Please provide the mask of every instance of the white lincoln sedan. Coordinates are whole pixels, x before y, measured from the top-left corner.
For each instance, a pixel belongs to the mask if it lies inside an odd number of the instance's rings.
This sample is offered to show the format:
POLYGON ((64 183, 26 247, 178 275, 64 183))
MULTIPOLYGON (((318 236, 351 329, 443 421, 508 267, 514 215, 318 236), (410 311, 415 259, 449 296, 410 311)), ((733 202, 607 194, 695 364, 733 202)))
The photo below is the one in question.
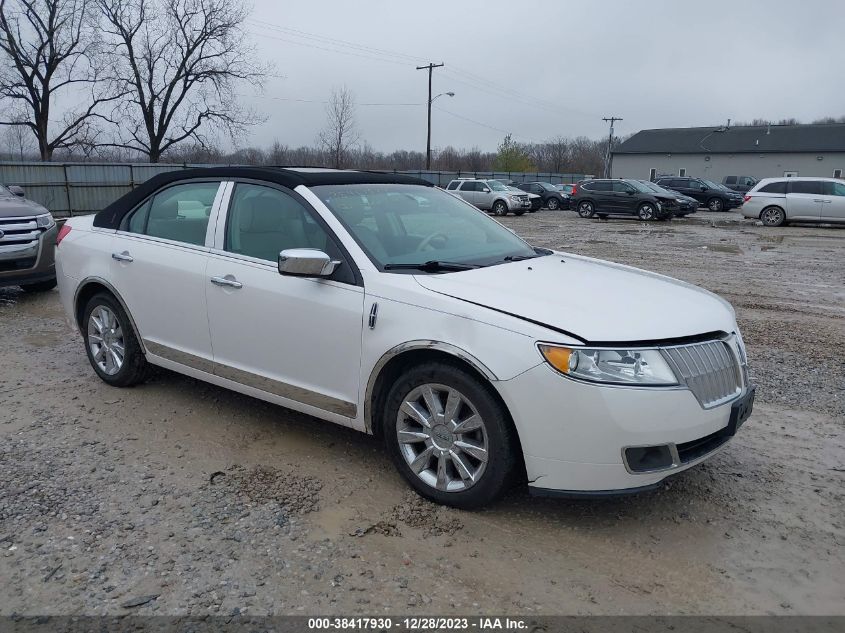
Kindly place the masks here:
POLYGON ((731 439, 751 412, 755 388, 749 384, 744 347, 731 305, 711 293, 671 278, 608 262, 533 247, 471 205, 423 181, 397 175, 313 169, 216 168, 159 174, 95 216, 71 218, 62 228, 57 241, 57 273, 63 307, 81 334, 91 366, 102 380, 119 388, 138 384, 154 364, 320 418, 380 436, 401 475, 421 494, 441 503, 468 508, 490 503, 515 479, 523 479, 536 494, 601 495, 646 489, 705 459, 731 439))

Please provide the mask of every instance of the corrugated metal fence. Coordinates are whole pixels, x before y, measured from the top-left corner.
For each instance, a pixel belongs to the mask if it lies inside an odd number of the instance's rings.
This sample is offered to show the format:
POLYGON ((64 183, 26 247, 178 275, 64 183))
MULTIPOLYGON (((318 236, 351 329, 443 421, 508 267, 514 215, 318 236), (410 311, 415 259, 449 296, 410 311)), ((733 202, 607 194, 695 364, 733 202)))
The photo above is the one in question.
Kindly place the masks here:
MULTIPOLYGON (((22 186, 27 197, 43 205, 58 217, 97 212, 144 181, 160 173, 188 168, 220 166, 207 164, 50 163, 33 162, 0 162, 0 184, 22 186)), ((541 181, 555 184, 576 182, 585 176, 577 174, 443 171, 403 171, 389 170, 393 173, 400 173, 421 178, 443 187, 452 179, 462 177, 488 178, 520 182, 541 181)))

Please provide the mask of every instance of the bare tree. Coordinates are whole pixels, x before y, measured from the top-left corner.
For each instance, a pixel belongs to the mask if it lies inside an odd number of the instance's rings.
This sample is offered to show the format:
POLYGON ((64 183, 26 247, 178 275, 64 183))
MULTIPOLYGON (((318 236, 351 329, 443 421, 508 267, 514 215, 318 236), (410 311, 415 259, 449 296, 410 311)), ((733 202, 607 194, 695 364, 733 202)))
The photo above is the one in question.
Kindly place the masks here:
MULTIPOLYGON (((13 124, 6 127, 3 134, 3 138, 7 154, 10 159, 23 161, 30 157, 34 152, 33 141, 30 130, 27 126, 13 124)), ((13 119, 13 123, 20 122, 13 119)))
POLYGON ((56 149, 68 149, 94 140, 98 132, 94 123, 96 118, 104 118, 100 111, 101 104, 118 98, 115 94, 106 96, 98 76, 97 65, 98 50, 96 18, 92 0, 0 0, 0 104, 0 125, 26 128, 35 136, 41 158, 49 161, 56 149), (58 121, 54 111, 57 100, 62 100, 64 113, 58 121))
POLYGON ((318 134, 318 143, 330 156, 333 167, 339 169, 343 167, 351 150, 360 138, 355 119, 355 103, 353 93, 344 86, 339 89, 334 89, 330 100, 326 107, 327 122, 326 127, 318 134))
POLYGON ((235 89, 242 82, 260 88, 271 66, 259 64, 241 29, 248 12, 238 0, 96 0, 106 21, 105 34, 114 71, 113 84, 115 93, 127 95, 118 108, 125 123, 119 130, 116 145, 146 154, 151 162, 158 162, 169 149, 187 140, 200 145, 209 144, 209 130, 222 130, 235 140, 249 125, 259 122, 260 118, 240 106, 235 89))

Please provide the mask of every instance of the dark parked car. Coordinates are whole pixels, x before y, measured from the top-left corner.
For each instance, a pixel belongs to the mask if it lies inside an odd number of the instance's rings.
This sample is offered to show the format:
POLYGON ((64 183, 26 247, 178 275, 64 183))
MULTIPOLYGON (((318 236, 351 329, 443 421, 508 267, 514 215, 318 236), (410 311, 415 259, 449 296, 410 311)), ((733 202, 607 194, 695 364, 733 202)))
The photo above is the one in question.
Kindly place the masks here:
POLYGON ((526 192, 541 196, 544 206, 550 210, 565 209, 570 208, 569 203, 569 199, 564 197, 563 193, 550 183, 540 182, 529 182, 527 183, 516 183, 515 186, 526 192))
POLYGON ((756 178, 748 176, 735 176, 725 176, 722 181, 722 184, 730 189, 741 193, 745 193, 752 189, 759 181, 756 178))
POLYGON ((574 187, 571 200, 573 206, 581 218, 590 218, 595 215, 602 219, 610 215, 636 215, 641 221, 670 219, 677 207, 676 196, 668 192, 659 194, 637 180, 615 179, 594 179, 580 182, 574 187))
POLYGON ((711 211, 722 211, 740 207, 744 201, 742 195, 714 182, 702 179, 690 177, 673 177, 659 177, 656 182, 659 186, 676 191, 694 198, 711 211))
POLYGON ((25 198, 23 190, 16 186, 6 187, 0 185, 0 287, 11 286, 20 286, 26 291, 45 291, 56 287, 54 252, 57 233, 56 223, 48 210, 35 202, 25 198))
POLYGON ((681 217, 692 213, 696 213, 698 206, 698 201, 691 197, 672 190, 666 189, 653 182, 646 180, 640 180, 638 181, 656 193, 665 194, 669 194, 675 196, 678 206, 674 211, 674 215, 681 217))

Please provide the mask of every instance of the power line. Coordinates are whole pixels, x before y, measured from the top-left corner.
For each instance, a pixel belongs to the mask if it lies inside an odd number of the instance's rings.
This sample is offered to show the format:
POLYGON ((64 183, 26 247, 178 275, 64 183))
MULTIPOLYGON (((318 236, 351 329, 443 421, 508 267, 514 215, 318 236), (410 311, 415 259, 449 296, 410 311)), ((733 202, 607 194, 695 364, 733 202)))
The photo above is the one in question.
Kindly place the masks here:
MULTIPOLYGON (((328 100, 318 100, 295 98, 287 98, 260 94, 254 95, 238 94, 239 97, 249 98, 253 97, 277 101, 296 102, 320 104, 329 104, 328 100)), ((411 106, 418 107, 424 105, 424 103, 414 102, 416 103, 382 102, 369 102, 357 103, 356 101, 355 106, 411 106)))
MULTIPOLYGON (((437 110, 459 119, 505 134, 512 134, 511 131, 496 127, 459 114, 450 111, 438 106, 432 106, 437 110)), ((531 138, 516 134, 512 136, 526 140, 533 143, 539 143, 539 142, 531 138)))

